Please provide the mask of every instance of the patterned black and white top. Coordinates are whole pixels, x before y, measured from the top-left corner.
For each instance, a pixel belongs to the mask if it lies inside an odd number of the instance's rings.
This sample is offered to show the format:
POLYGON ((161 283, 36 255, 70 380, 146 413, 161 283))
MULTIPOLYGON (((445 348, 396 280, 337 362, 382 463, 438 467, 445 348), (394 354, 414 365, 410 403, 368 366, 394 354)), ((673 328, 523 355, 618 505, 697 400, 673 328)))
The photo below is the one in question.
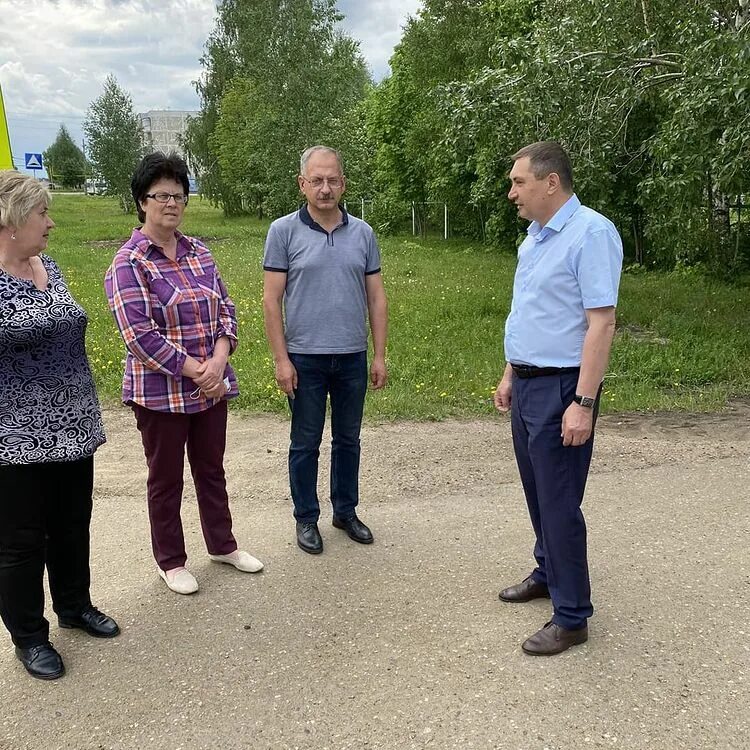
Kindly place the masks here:
POLYGON ((90 456, 105 440, 100 409, 85 349, 86 313, 73 298, 56 263, 48 255, 40 255, 49 279, 46 290, 39 290, 32 282, 9 275, 0 268, 0 464, 29 464, 76 460, 90 456))

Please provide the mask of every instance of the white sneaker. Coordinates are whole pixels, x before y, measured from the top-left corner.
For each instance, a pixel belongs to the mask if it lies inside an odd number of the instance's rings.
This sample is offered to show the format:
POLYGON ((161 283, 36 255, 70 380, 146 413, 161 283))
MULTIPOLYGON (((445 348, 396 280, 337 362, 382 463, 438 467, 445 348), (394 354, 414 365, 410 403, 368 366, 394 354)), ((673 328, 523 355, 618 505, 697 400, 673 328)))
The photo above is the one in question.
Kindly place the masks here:
POLYGON ((178 569, 171 575, 159 568, 158 571, 159 576, 164 580, 169 589, 177 593, 186 595, 197 592, 199 587, 196 579, 188 570, 183 567, 178 569))
POLYGON ((263 563, 245 551, 241 550, 237 550, 227 555, 209 555, 211 560, 217 562, 226 563, 232 565, 239 570, 243 572, 255 573, 261 571, 264 567, 263 563))

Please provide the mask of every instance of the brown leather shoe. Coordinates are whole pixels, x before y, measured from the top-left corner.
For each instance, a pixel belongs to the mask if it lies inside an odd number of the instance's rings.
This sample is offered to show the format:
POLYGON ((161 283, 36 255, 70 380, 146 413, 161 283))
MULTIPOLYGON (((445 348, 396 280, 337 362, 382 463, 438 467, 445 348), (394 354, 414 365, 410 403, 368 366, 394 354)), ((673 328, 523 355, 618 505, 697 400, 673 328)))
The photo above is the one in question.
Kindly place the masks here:
POLYGON ((500 599, 507 602, 518 603, 524 603, 539 598, 549 598, 550 596, 547 585, 534 580, 531 575, 529 576, 520 583, 502 590, 499 594, 500 599))
POLYGON ((588 638, 588 626, 574 630, 568 630, 550 621, 540 630, 525 641, 522 645, 523 652, 532 655, 552 655, 560 653, 571 647, 586 642, 588 638))

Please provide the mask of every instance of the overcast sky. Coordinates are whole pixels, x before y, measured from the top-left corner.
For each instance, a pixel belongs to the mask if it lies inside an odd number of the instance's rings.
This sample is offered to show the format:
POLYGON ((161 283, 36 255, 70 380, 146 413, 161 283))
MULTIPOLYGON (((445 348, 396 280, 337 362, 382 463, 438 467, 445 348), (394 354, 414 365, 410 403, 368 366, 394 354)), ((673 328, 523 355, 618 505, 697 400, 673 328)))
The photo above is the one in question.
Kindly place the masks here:
MULTIPOLYGON (((80 125, 89 104, 100 94, 103 81, 111 72, 131 95, 138 112, 154 109, 197 110, 198 102, 192 83, 201 73, 199 61, 205 42, 214 24, 215 0, 0 0, 0 76, 15 163, 22 168, 24 152, 43 152, 53 141, 62 122, 80 144, 82 134, 80 125)), ((388 62, 406 19, 420 8, 421 0, 338 0, 338 9, 346 16, 342 27, 361 44, 361 50, 377 81, 389 74, 388 62)))

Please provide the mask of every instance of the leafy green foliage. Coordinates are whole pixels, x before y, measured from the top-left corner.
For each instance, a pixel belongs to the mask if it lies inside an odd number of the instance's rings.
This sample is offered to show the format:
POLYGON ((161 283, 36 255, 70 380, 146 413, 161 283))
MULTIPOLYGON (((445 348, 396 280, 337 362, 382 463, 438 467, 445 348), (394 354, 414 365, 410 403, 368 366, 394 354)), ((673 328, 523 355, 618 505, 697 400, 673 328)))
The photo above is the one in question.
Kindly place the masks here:
POLYGON ((93 169, 107 185, 107 193, 117 197, 123 211, 132 212, 134 207, 130 189, 130 183, 133 172, 143 154, 141 123, 134 109, 130 95, 120 88, 115 77, 111 75, 105 80, 102 95, 89 106, 83 126, 86 135, 93 169))
POLYGON ((526 143, 547 139, 562 141, 574 159, 577 191, 584 201, 614 219, 623 235, 629 259, 653 267, 672 268, 678 263, 697 264, 712 272, 731 276, 749 264, 750 235, 741 200, 750 192, 750 85, 750 8, 745 0, 696 0, 676 6, 672 0, 429 0, 408 26, 391 62, 393 74, 374 91, 368 127, 375 151, 375 165, 381 205, 396 204, 398 199, 447 202, 458 233, 477 236, 477 225, 485 237, 501 245, 522 230, 506 199, 509 156, 526 143))
POLYGON ((74 142, 65 125, 61 126, 55 141, 43 154, 45 164, 51 180, 67 188, 76 188, 82 186, 89 171, 89 165, 82 151, 74 142))
POLYGON ((448 203, 454 233, 482 236, 487 216, 487 204, 481 200, 470 205, 468 201, 475 176, 471 155, 446 149, 444 141, 453 121, 453 108, 440 106, 443 87, 452 82, 464 79, 489 65, 498 36, 495 19, 505 18, 504 9, 509 5, 525 8, 534 4, 528 1, 514 3, 479 3, 474 0, 428 0, 417 17, 409 20, 391 61, 392 75, 373 92, 367 128, 375 145, 375 183, 379 191, 378 201, 398 205, 398 200, 416 203, 420 228, 427 225, 430 202, 448 203))
POLYGON ((229 214, 250 211, 258 215, 278 216, 296 208, 298 197, 295 178, 300 153, 307 147, 321 142, 335 147, 355 145, 351 154, 355 172, 363 150, 353 130, 361 115, 357 109, 369 84, 369 75, 356 43, 336 27, 341 17, 335 9, 335 0, 261 0, 251 3, 229 0, 219 4, 217 25, 208 42, 202 60, 205 70, 197 89, 202 99, 202 115, 190 125, 186 145, 192 161, 197 167, 205 194, 229 214))

